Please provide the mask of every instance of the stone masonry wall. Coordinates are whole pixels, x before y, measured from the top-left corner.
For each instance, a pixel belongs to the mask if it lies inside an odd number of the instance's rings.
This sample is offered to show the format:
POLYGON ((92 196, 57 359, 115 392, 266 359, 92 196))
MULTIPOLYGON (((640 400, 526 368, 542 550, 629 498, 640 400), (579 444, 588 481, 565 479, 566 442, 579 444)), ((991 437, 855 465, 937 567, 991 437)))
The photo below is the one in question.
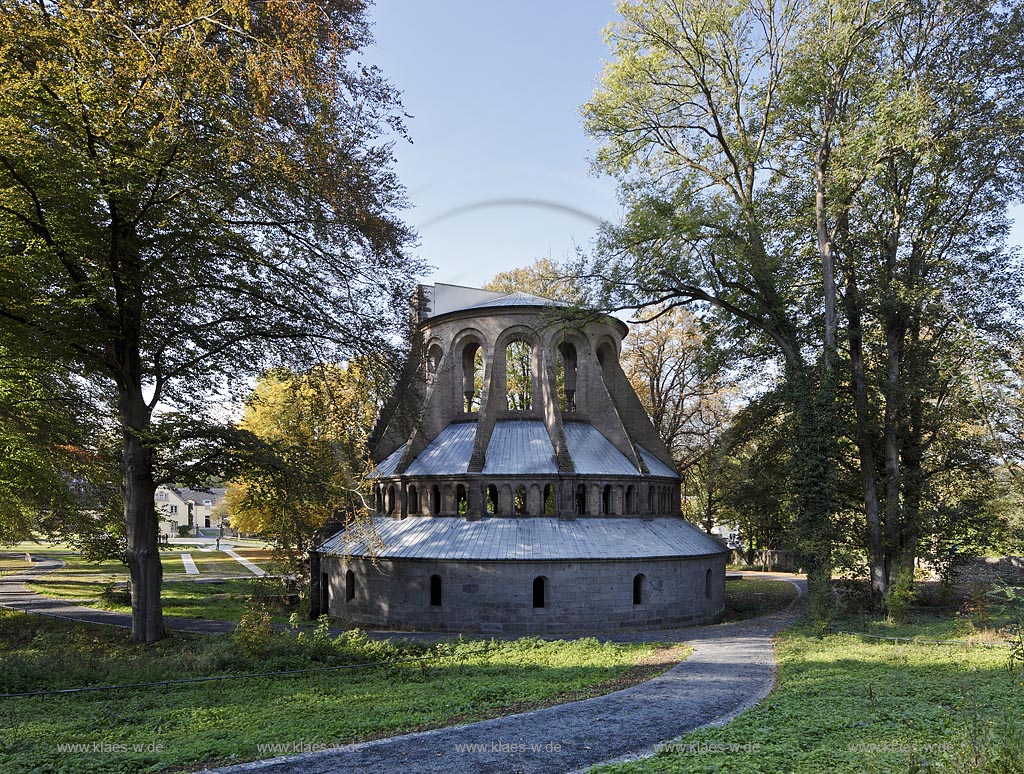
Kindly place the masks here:
POLYGON ((650 628, 704 623, 718 620, 724 607, 725 554, 717 556, 646 560, 528 562, 524 561, 463 562, 431 560, 378 560, 375 565, 366 559, 323 556, 321 570, 329 576, 329 614, 356 625, 474 633, 549 634, 608 631, 626 628, 650 628), (533 607, 533 582, 538 576, 546 577, 545 608, 533 607), (442 605, 432 607, 430 596, 431 575, 442 578, 442 605), (634 577, 642 573, 640 605, 633 605, 634 577), (353 598, 346 601, 346 572, 353 571, 353 598))
POLYGON ((1011 585, 1024 585, 1024 557, 986 557, 974 559, 957 570, 957 583, 961 584, 1005 582, 1011 585))

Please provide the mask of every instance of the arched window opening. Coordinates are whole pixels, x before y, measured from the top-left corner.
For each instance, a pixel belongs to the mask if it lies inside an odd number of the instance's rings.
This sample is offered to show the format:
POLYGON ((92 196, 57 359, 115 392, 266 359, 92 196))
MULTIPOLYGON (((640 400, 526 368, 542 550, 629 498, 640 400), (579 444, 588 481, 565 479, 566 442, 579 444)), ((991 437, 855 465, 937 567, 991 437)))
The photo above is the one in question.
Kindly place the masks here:
POLYGON ((329 613, 330 607, 330 575, 327 573, 321 573, 320 578, 320 613, 325 614, 329 613))
POLYGON ((468 508, 468 502, 466 488, 463 484, 458 484, 456 488, 456 513, 459 515, 466 515, 468 508))
POLYGON ((644 574, 637 574, 633 580, 633 605, 641 605, 643 601, 643 594, 645 577, 644 574))
POLYGON ((438 515, 441 511, 441 491, 438 485, 433 485, 431 492, 431 498, 430 511, 431 515, 438 515))
POLYGON ((602 490, 600 510, 602 515, 606 515, 611 514, 612 508, 612 489, 611 485, 605 485, 602 490))
POLYGON ((709 600, 712 596, 712 573, 711 569, 706 570, 705 583, 705 595, 709 600))
POLYGON ((432 382, 436 376, 438 370, 443 356, 443 350, 439 344, 435 343, 428 348, 426 362, 427 382, 432 382))
POLYGON ((509 343, 506 348, 506 397, 508 409, 514 411, 526 411, 532 409, 532 349, 526 341, 518 339, 509 343))
POLYGON ((355 599, 355 580, 353 570, 347 570, 345 577, 345 599, 346 603, 355 599))
POLYGON ((653 514, 655 513, 655 487, 649 487, 648 492, 648 513, 653 514))
POLYGON ((387 495, 387 515, 392 515, 394 512, 396 504, 396 490, 394 485, 388 486, 387 495))
POLYGON ((562 342, 558 347, 558 356, 556 364, 556 378, 559 406, 562 411, 571 412, 576 412, 577 366, 577 354, 575 346, 568 342, 562 342))
POLYGON ((626 490, 625 503, 625 515, 633 515, 636 511, 636 493, 633 485, 629 485, 626 490))
POLYGON ((577 515, 585 515, 587 511, 587 507, 586 488, 584 484, 579 484, 576 489, 575 496, 575 511, 577 515))
POLYGON ((419 514, 419 497, 417 487, 414 485, 410 485, 408 489, 408 513, 419 514))
POLYGON ((499 513, 499 507, 498 490, 496 485, 491 484, 486 487, 486 510, 488 514, 495 514, 499 513))
POLYGON ((599 346, 597 350, 597 357, 607 384, 611 371, 612 364, 616 361, 615 349, 610 343, 606 341, 599 346))
POLYGON ((555 515, 555 493, 554 486, 550 484, 544 486, 543 501, 543 511, 544 515, 551 516, 555 515))
POLYGON ((484 369, 483 351, 478 343, 472 342, 464 347, 462 356, 463 384, 462 390, 463 398, 463 410, 468 413, 479 411, 483 387, 484 369))
POLYGON ((435 574, 430 577, 430 605, 433 607, 440 607, 442 604, 442 580, 440 576, 435 574))
POLYGON ((547 596, 547 578, 543 576, 539 576, 533 580, 533 608, 545 608, 547 596))
POLYGON ((525 486, 520 485, 515 489, 513 506, 515 515, 524 515, 528 513, 527 500, 527 492, 525 486))

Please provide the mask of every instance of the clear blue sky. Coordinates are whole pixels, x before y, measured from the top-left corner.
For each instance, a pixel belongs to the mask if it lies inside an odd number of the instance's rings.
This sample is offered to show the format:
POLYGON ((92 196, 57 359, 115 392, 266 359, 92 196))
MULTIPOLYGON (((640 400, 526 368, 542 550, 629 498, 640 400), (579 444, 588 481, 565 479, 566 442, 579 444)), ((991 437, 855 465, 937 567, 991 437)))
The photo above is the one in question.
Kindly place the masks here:
MULTIPOLYGON (((365 53, 402 92, 412 144, 397 143, 397 172, 407 188, 412 208, 404 216, 420 235, 419 255, 436 269, 426 280, 479 286, 500 271, 525 265, 542 256, 560 260, 573 253, 576 245, 588 248, 600 219, 616 220, 619 212, 613 180, 591 175, 588 160, 594 148, 583 133, 579 107, 592 95, 603 59, 610 58, 600 30, 616 17, 612 0, 516 0, 499 3, 463 0, 379 0, 370 12, 376 44, 365 53)), ((1024 245, 1024 208, 1018 208, 1011 242, 1024 245)))

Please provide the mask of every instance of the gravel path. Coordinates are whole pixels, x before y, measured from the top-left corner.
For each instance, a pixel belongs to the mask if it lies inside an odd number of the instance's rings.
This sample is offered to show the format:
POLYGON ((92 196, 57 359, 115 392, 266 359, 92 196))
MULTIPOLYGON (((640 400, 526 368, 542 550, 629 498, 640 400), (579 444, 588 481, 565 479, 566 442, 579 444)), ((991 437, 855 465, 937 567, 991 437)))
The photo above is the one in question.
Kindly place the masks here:
MULTIPOLYGON (((296 774, 320 772, 372 772, 376 774, 451 774, 455 772, 553 774, 584 770, 598 763, 653 755, 657 747, 702 726, 723 724, 770 693, 776 679, 772 637, 800 616, 804 610, 805 582, 786 575, 755 573, 756 577, 789 580, 802 592, 800 598, 785 611, 743 622, 699 627, 629 632, 606 637, 619 642, 684 642, 694 649, 688 659, 651 681, 607 695, 496 719, 306 753, 313 740, 272 740, 293 745, 295 754, 212 770, 220 773, 253 771, 296 774)), ((41 596, 24 586, 25 580, 63 566, 60 560, 42 559, 26 572, 0 577, 0 606, 51 617, 131 628, 129 614, 97 610, 41 596)), ((167 622, 174 630, 201 633, 226 633, 234 629, 234 623, 167 617, 167 622)), ((373 632, 375 637, 418 637, 414 632, 373 632)))
MULTIPOLYGON (((608 638, 618 641, 685 642, 695 649, 689 658, 656 679, 615 693, 512 716, 319 751, 307 752, 213 770, 222 773, 252 771, 297 774, 325 772, 373 772, 377 774, 451 774, 457 772, 541 774, 583 770, 597 763, 640 757, 655 753, 656 747, 704 725, 724 723, 768 695, 775 682, 775 665, 771 638, 803 613, 803 594, 800 599, 781 613, 737 623, 693 628, 639 632, 608 638)), ((803 592, 805 583, 786 576, 777 576, 795 583, 803 592)), ((294 740, 296 752, 304 740, 294 740)))

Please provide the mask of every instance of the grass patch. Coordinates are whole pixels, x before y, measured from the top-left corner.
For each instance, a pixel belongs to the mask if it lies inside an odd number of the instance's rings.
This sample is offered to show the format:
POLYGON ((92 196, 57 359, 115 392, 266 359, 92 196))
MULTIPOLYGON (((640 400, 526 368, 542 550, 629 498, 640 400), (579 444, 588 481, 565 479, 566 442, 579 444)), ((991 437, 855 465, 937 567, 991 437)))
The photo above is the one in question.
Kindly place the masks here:
POLYGON ((797 588, 787 581, 760 579, 746 576, 741 579, 727 581, 725 593, 725 610, 722 618, 723 622, 743 620, 779 611, 786 608, 797 596, 797 588))
POLYGON ((652 677, 685 654, 683 649, 644 644, 601 643, 594 639, 552 642, 529 638, 509 642, 465 641, 425 645, 371 641, 356 631, 331 640, 275 634, 262 657, 247 657, 230 637, 177 636, 148 647, 130 645, 125 632, 108 628, 68 624, 0 610, 0 688, 6 692, 351 663, 379 662, 421 655, 446 655, 452 658, 301 676, 245 679, 183 686, 0 700, 0 770, 137 771, 183 768, 268 757, 256 745, 294 742, 331 745, 489 717, 603 693, 652 677), (57 745, 97 743, 128 746, 126 751, 103 754, 61 751, 57 745), (131 751, 135 743, 152 749, 131 751))
MULTIPOLYGON (((675 749, 635 763, 600 768, 600 772, 750 772, 780 771, 813 774, 820 772, 1018 772, 1024 770, 1024 683, 1006 670, 1008 649, 878 642, 851 635, 817 636, 809 623, 781 633, 776 642, 780 682, 770 697, 726 726, 687 734, 675 749)), ((934 639, 942 630, 936 621, 928 620, 901 626, 902 633, 934 639)), ((858 622, 842 621, 843 629, 858 622)))
MULTIPOLYGON (((200 549, 193 549, 189 551, 201 575, 213 577, 254 577, 252 573, 234 558, 221 551, 204 551, 200 549)), ((236 552, 266 571, 272 571, 270 552, 254 549, 243 549, 236 552)))
MULTIPOLYGON (((255 591, 250 575, 249 578, 230 578, 218 583, 184 580, 164 582, 161 594, 164 616, 238 622, 255 591)), ((130 612, 130 606, 124 594, 110 593, 110 581, 97 579, 75 580, 61 578, 47 579, 28 583, 33 590, 50 597, 69 600, 88 607, 119 612, 130 612)), ((273 623, 287 623, 293 608, 269 604, 273 623)), ((127 580, 127 575, 113 580, 127 580)))
MULTIPOLYGON (((210 577, 228 577, 221 583, 202 583, 203 576, 186 576, 179 553, 164 553, 161 558, 165 568, 162 595, 165 615, 169 616, 229 621, 238 621, 252 595, 266 595, 266 590, 255 585, 253 575, 236 561, 219 551, 211 560, 199 568, 210 577)), ((112 592, 112 585, 125 583, 129 577, 128 569, 118 561, 88 562, 81 555, 51 550, 45 555, 65 560, 65 566, 56 571, 39 576, 26 584, 32 590, 45 596, 68 600, 84 606, 129 613, 130 607, 125 593, 112 592)), ((273 600, 266 600, 274 623, 286 623, 293 609, 273 600)), ((269 552, 248 548, 255 555, 269 556, 269 552)), ((199 566, 200 558, 195 551, 192 555, 199 566)), ((30 565, 21 561, 22 568, 30 565)))
POLYGON ((32 567, 30 563, 25 561, 23 555, 19 556, 6 556, 0 553, 0 576, 21 572, 32 567))

